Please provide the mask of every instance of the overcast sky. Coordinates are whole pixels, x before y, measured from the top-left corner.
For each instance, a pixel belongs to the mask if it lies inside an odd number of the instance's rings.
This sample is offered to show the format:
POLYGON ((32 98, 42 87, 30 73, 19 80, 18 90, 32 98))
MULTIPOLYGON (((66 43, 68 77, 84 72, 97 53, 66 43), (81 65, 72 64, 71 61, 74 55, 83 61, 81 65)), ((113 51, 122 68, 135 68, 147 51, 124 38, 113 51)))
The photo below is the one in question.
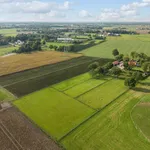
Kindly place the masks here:
POLYGON ((0 22, 9 22, 16 21, 18 22, 23 21, 54 22, 82 22, 80 21, 87 22, 99 22, 97 21, 103 22, 107 21, 112 22, 120 22, 124 21, 127 22, 131 21, 142 22, 150 22, 150 0, 115 0, 71 0, 66 1, 62 0, 0 0, 0 22))

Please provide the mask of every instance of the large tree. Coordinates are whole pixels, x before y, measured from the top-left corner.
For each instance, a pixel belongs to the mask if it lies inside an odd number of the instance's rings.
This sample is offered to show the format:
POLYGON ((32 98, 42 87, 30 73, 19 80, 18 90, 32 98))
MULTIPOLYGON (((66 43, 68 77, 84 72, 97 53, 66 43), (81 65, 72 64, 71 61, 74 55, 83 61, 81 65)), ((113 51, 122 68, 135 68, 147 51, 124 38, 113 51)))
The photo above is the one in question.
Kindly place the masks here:
POLYGON ((145 62, 144 64, 143 62, 142 68, 144 72, 150 72, 150 62, 145 62))
POLYGON ((137 81, 132 77, 130 78, 126 78, 124 83, 126 87, 127 86, 130 88, 132 88, 136 86, 137 81))
POLYGON ((111 69, 110 73, 116 76, 119 76, 121 73, 122 72, 121 69, 115 66, 111 69))
POLYGON ((113 56, 115 56, 119 55, 119 53, 118 49, 114 49, 112 52, 113 56))

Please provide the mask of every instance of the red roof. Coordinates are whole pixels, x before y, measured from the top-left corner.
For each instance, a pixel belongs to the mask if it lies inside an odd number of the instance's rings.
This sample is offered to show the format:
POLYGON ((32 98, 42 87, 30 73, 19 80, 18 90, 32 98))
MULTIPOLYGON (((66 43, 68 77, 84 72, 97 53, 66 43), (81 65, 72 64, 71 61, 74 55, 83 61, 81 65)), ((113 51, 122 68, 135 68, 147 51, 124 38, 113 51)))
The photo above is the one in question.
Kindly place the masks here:
POLYGON ((119 61, 115 61, 114 60, 113 65, 118 65, 119 63, 119 61))

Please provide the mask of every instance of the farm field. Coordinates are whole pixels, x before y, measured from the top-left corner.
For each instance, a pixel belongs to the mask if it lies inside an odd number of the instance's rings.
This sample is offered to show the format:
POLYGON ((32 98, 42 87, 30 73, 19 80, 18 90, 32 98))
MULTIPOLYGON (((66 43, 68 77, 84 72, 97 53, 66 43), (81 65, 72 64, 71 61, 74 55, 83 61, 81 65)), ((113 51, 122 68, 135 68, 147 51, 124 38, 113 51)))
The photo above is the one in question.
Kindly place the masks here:
POLYGON ((70 54, 64 55, 64 53, 52 51, 47 51, 43 52, 37 52, 29 54, 20 54, 11 56, 10 55, 8 60, 8 57, 0 57, 0 67, 1 65, 0 72, 0 76, 9 74, 25 70, 42 66, 50 64, 52 64, 67 60, 74 58, 80 57, 83 55, 79 54, 69 53, 70 54))
MULTIPOLYGON (((85 68, 86 67, 88 66, 88 61, 89 63, 95 61, 100 61, 100 62, 102 65, 106 63, 109 60, 105 59, 107 60, 101 59, 96 59, 91 57, 87 57, 81 56, 83 57, 80 57, 72 59, 65 61, 59 62, 61 63, 52 64, 44 66, 41 66, 41 67, 30 70, 25 71, 20 73, 12 74, 13 75, 4 76, 0 77, 0 85, 2 86, 6 86, 11 84, 20 82, 26 80, 27 80, 38 77, 43 76, 47 74, 61 70, 63 70, 67 68, 70 68, 74 66, 79 66, 80 69, 80 65, 80 64, 84 64, 85 62, 85 67, 81 69, 83 72, 83 74, 86 70, 87 72, 87 68, 85 68), (25 76, 26 78, 23 77, 25 76)), ((75 76, 74 74, 73 76, 75 76)))
POLYGON ((66 80, 60 83, 53 86, 53 87, 59 91, 64 91, 73 87, 77 85, 86 81, 87 81, 92 78, 90 74, 88 73, 86 73, 75 77, 68 80, 66 80))
POLYGON ((16 36, 18 34, 16 29, 0 29, 0 34, 4 35, 5 36, 16 36))
POLYGON ((49 150, 61 150, 61 149, 53 140, 48 137, 30 122, 19 112, 14 108, 10 108, 2 112, 0 112, 0 139, 1 150, 19 150, 23 149, 34 150, 47 150, 47 146, 49 150))
POLYGON ((51 88, 48 88, 24 97, 19 100, 14 102, 14 104, 32 120, 46 132, 52 136, 53 138, 58 140, 73 128, 83 121, 95 112, 93 110, 77 101, 67 96, 66 95, 51 88))
POLYGON ((149 131, 150 125, 150 94, 147 96, 143 96, 145 97, 141 98, 141 100, 136 106, 133 110, 132 115, 134 121, 137 126, 137 129, 138 127, 149 140, 150 140, 150 129, 149 131))
POLYGON ((100 86, 99 86, 93 90, 91 90, 91 91, 84 94, 79 97, 78 96, 78 100, 92 107, 92 108, 99 109, 103 108, 105 106, 122 94, 126 91, 127 91, 127 89, 124 85, 124 81, 122 80, 116 79, 114 79, 110 81, 100 86), (106 95, 106 90, 109 93, 107 94, 106 95))
POLYGON ((5 55, 13 51, 14 50, 19 48, 20 47, 8 46, 0 46, 0 56, 1 56, 5 55))
POLYGON ((96 115, 72 132, 67 136, 62 139, 61 138, 61 142, 67 150, 80 150, 84 149, 99 150, 99 149, 104 150, 118 149, 125 150, 149 150, 150 148, 150 143, 146 140, 145 140, 143 136, 135 127, 132 121, 131 116, 131 110, 140 99, 140 97, 144 95, 146 93, 137 92, 133 91, 129 91, 120 97, 115 101, 113 102, 104 109, 96 114, 96 115))
POLYGON ((85 82, 75 86, 63 92, 70 96, 75 98, 86 92, 91 90, 96 87, 104 83, 110 79, 107 80, 107 78, 101 78, 100 80, 94 79, 89 80, 85 82))
POLYGON ((125 54, 123 55, 128 55, 133 51, 147 53, 145 54, 150 55, 149 46, 150 48, 150 36, 148 35, 144 36, 144 35, 137 36, 133 35, 134 36, 128 35, 122 35, 122 37, 108 37, 108 39, 107 41, 100 44, 84 50, 80 52, 88 56, 98 57, 98 56, 102 58, 113 58, 112 51, 117 48, 120 51, 118 52, 125 54))
POLYGON ((148 140, 150 140, 150 130, 149 132, 150 124, 150 78, 148 78, 148 79, 141 83, 146 86, 144 87, 148 87, 144 89, 143 87, 143 91, 146 91, 147 93, 147 95, 146 95, 140 99, 140 101, 135 107, 132 112, 132 117, 135 123, 137 128, 145 135, 148 140))
POLYGON ((95 61, 99 61, 100 64, 103 65, 109 60, 105 59, 99 59, 90 57, 86 57, 82 56, 83 57, 80 57, 65 61, 58 63, 40 67, 35 69, 30 70, 18 73, 0 77, 0 85, 4 87, 18 97, 23 96, 25 95, 41 89, 60 82, 64 80, 68 79, 83 73, 87 72, 88 68, 87 67, 88 65, 95 61), (25 76, 26 78, 23 77, 25 76))
POLYGON ((76 150, 89 149, 93 150, 98 149, 106 150, 115 149, 121 149, 130 150, 130 149, 141 150, 142 149, 149 150, 150 144, 143 136, 135 126, 131 117, 131 113, 134 106, 140 101, 143 96, 148 94, 149 86, 146 85, 147 81, 149 84, 149 79, 145 80, 144 83, 139 84, 138 87, 133 90, 128 90, 124 85, 123 80, 117 79, 112 79, 109 77, 103 79, 102 77, 98 80, 92 79, 88 73, 86 73, 62 82, 61 82, 50 87, 23 97, 15 102, 14 100, 14 105, 18 107, 28 117, 43 130, 54 139, 55 139, 68 150, 76 150))

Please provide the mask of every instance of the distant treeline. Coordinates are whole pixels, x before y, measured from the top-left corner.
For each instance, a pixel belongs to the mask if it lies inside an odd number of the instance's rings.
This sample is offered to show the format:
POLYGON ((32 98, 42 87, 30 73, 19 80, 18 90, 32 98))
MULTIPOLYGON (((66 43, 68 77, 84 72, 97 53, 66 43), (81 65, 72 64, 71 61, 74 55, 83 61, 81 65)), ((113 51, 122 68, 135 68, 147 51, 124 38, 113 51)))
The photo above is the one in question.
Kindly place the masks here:
POLYGON ((135 31, 131 31, 123 30, 113 29, 111 30, 106 30, 106 32, 114 33, 119 34, 139 34, 135 31))
POLYGON ((80 51, 91 47, 101 43, 106 41, 100 41, 99 43, 95 43, 94 39, 93 41, 88 42, 90 43, 84 44, 76 44, 68 46, 60 46, 52 45, 48 46, 51 48, 49 49, 53 49, 57 51, 64 52, 64 51, 71 52, 79 52, 80 51))

